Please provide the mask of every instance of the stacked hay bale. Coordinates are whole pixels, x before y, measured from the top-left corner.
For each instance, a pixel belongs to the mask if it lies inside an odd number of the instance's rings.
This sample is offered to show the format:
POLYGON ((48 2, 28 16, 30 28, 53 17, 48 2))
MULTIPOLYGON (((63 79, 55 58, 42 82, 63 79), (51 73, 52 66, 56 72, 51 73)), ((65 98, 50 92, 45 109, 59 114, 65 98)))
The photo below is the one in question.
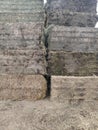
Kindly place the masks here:
POLYGON ((95 24, 97 20, 96 11, 96 0, 48 0, 47 9, 47 15, 48 13, 47 21, 48 25, 54 24, 51 29, 49 36, 48 42, 49 52, 49 74, 52 75, 51 90, 52 90, 51 94, 51 98, 63 101, 77 100, 77 101, 81 100, 90 101, 94 100, 98 100, 98 91, 97 93, 98 87, 97 88, 98 82, 98 78, 93 75, 98 75, 98 30, 94 28, 95 24))
POLYGON ((81 1, 77 0, 48 0, 47 9, 48 13, 47 11, 48 17, 48 24, 55 24, 69 26, 76 26, 83 27, 87 26, 91 27, 95 26, 96 23, 98 19, 96 15, 96 0, 79 0, 81 1))
POLYGON ((35 100, 43 98, 46 96, 46 88, 47 90, 46 81, 43 75, 47 74, 46 73, 46 63, 45 56, 46 54, 44 45, 42 41, 42 29, 44 25, 44 18, 43 1, 41 0, 13 0, 0 0, 0 91, 0 99, 4 99, 19 100, 26 99, 35 100))

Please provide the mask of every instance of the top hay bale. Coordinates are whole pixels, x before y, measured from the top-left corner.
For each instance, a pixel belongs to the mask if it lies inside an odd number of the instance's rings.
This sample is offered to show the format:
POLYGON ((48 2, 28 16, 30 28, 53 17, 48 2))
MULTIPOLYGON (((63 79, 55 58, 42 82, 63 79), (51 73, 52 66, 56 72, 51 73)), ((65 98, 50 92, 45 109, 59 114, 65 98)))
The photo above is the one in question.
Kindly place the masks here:
POLYGON ((94 27, 96 23, 98 20, 97 16, 96 15, 96 9, 97 1, 95 0, 48 0, 47 7, 46 6, 47 12, 47 19, 48 19, 47 21, 48 25, 52 24, 68 26, 72 26, 87 27, 94 27))
POLYGON ((74 12, 86 12, 91 13, 89 12, 94 13, 96 13, 96 9, 97 1, 95 0, 48 0, 48 9, 51 10, 55 10, 56 9, 61 10, 59 9, 64 9, 74 12))
POLYGON ((44 20, 43 21, 44 17, 43 4, 43 0, 19 0, 21 1, 17 0, 0 0, 0 22, 5 22, 3 23, 8 22, 43 22, 44 20))

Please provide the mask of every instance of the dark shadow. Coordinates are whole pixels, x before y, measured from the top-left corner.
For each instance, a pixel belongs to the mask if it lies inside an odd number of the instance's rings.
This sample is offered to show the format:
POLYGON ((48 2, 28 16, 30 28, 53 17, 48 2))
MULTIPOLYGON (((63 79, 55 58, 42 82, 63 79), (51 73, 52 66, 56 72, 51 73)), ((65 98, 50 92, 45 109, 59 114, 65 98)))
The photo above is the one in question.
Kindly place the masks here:
POLYGON ((51 93, 51 76, 47 75, 44 76, 47 82, 47 88, 46 97, 50 97, 51 93))

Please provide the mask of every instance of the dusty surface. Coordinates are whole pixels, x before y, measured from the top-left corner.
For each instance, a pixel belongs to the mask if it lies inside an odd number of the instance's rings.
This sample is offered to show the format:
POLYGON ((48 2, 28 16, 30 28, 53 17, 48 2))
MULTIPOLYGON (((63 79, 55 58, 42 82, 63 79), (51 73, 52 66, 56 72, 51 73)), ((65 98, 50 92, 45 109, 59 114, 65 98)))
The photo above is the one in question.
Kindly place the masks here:
POLYGON ((0 104, 0 130, 98 130, 98 106, 97 108, 98 103, 97 102, 93 102, 83 103, 79 105, 69 105, 65 103, 61 103, 53 102, 47 100, 43 100, 43 101, 32 102, 22 101, 16 102, 6 101, 1 101, 0 104))

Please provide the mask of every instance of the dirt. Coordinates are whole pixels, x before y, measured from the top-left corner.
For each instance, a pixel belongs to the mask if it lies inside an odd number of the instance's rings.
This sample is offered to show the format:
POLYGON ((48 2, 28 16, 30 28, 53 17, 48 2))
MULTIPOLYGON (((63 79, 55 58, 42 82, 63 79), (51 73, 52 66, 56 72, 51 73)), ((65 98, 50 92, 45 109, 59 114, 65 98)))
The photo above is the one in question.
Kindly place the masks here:
POLYGON ((78 105, 74 104, 69 104, 66 102, 61 103, 53 101, 53 102, 47 99, 47 101, 45 98, 45 100, 33 102, 29 101, 0 101, 0 130, 98 130, 98 103, 96 102, 82 102, 82 103, 78 105))

